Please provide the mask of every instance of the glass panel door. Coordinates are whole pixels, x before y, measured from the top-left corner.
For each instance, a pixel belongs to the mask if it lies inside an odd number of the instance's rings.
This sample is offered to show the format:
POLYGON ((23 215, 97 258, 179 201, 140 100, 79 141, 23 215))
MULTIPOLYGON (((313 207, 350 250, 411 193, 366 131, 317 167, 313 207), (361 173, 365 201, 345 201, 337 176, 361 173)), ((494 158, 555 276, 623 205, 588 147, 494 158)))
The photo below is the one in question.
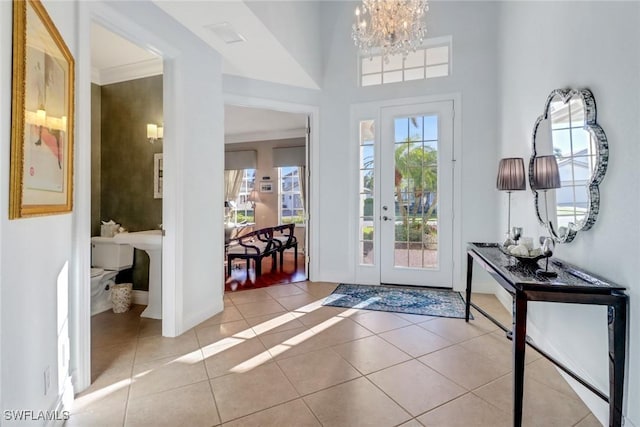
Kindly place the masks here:
POLYGON ((452 102, 439 102, 382 109, 381 122, 381 153, 380 165, 382 214, 380 226, 381 282, 412 285, 452 287, 452 283, 453 169, 452 153, 453 143, 453 115, 452 102))

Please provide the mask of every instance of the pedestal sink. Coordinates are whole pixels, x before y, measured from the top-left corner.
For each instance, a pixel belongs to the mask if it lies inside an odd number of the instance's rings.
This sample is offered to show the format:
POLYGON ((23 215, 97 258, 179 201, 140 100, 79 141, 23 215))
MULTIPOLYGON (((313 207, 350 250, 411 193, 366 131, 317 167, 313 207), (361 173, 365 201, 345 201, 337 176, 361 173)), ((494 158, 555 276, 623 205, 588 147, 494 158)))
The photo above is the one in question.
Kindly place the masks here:
POLYGON ((114 236, 114 243, 128 244, 137 249, 144 250, 149 255, 149 280, 148 303, 147 308, 141 313, 141 317, 160 319, 162 318, 162 279, 161 275, 162 243, 162 230, 149 230, 147 231, 119 233, 114 236))

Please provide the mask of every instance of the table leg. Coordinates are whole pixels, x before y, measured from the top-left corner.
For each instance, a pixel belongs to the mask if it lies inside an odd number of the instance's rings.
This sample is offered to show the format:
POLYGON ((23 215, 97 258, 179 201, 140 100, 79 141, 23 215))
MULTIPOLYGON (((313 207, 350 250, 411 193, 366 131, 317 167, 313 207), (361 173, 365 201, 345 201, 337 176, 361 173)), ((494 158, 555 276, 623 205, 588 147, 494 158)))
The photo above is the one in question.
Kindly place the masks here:
POLYGON ((609 404, 610 408, 609 415, 609 426, 618 427, 622 425, 623 394, 624 386, 624 376, 626 349, 627 301, 626 295, 619 297, 614 304, 608 307, 608 326, 609 348, 609 377, 610 387, 609 404))
POLYGON ((471 291, 472 282, 473 262, 473 258, 468 252, 467 257, 467 275, 466 292, 466 296, 465 319, 468 323, 470 316, 471 291))
POLYGON ((522 423, 523 402, 524 382, 525 353, 526 345, 526 332, 527 302, 526 295, 520 291, 516 291, 515 297, 515 304, 513 328, 513 393, 514 404, 513 409, 513 427, 520 427, 522 423))

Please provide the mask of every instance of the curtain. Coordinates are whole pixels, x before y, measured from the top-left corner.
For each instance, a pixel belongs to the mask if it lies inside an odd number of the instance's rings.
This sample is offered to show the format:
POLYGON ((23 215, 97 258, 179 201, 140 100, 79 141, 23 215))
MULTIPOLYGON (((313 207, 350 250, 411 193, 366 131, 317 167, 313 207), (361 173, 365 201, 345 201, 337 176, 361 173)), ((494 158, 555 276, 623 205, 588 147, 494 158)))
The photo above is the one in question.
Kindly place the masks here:
POLYGON ((298 173, 300 189, 300 196, 302 204, 305 213, 306 215, 306 207, 305 203, 306 197, 306 180, 305 169, 307 169, 303 166, 299 166, 297 169, 298 173))
POLYGON ((231 201, 235 202, 238 197, 241 188, 243 176, 243 170, 225 170, 225 201, 231 201))

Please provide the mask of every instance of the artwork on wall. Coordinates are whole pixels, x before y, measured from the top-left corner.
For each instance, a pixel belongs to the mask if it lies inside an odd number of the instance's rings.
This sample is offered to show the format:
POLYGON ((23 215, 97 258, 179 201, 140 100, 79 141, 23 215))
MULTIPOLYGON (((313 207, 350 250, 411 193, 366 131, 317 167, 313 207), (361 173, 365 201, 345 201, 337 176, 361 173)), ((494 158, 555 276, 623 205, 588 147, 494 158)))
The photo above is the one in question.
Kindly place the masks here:
POLYGON ((259 188, 260 192, 269 193, 273 192, 273 183, 269 181, 260 181, 260 186, 259 188))
POLYGON ((13 1, 13 65, 12 88, 12 120, 9 219, 63 213, 72 211, 73 177, 74 84, 74 59, 43 5, 37 0, 13 1))
POLYGON ((158 199, 164 197, 162 196, 163 190, 163 153, 155 153, 154 156, 154 199, 158 199))

